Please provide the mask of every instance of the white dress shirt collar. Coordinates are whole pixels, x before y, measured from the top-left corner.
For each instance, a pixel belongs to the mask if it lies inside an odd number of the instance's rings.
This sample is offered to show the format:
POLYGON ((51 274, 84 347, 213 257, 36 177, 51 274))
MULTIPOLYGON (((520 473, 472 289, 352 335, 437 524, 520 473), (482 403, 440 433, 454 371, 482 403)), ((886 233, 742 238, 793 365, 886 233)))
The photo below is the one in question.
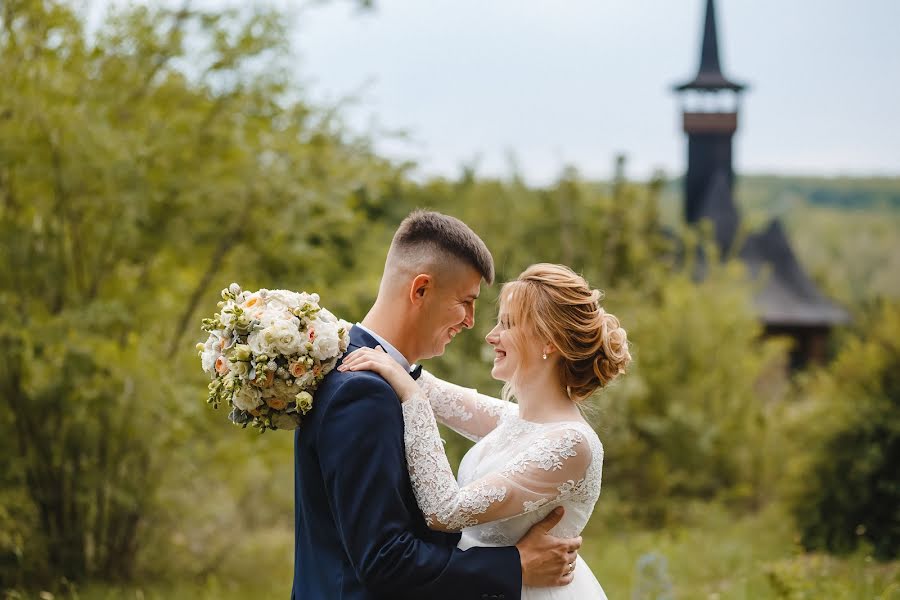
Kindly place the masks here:
POLYGON ((411 370, 411 366, 409 362, 396 348, 375 332, 357 322, 355 325, 373 337, 392 358, 397 362, 408 372, 411 370))

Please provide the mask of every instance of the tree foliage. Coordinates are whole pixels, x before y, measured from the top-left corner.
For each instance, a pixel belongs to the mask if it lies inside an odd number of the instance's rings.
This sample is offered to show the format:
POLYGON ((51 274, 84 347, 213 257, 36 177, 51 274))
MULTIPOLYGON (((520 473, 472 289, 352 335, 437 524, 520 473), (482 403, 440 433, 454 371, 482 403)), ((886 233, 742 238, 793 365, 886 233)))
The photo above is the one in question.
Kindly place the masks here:
POLYGON ((286 44, 281 15, 271 11, 214 13, 138 6, 112 13, 102 29, 89 39, 73 9, 62 3, 25 0, 3 4, 0 27, 0 220, 4 259, 0 265, 0 361, 2 372, 4 486, 22 486, 31 505, 17 505, 10 521, 20 525, 4 550, 24 577, 30 571, 50 571, 72 579, 130 577, 143 531, 154 511, 155 496, 172 465, 163 456, 180 434, 178 422, 191 414, 181 408, 188 364, 195 314, 234 273, 246 284, 291 283, 286 277, 302 273, 305 285, 319 286, 334 265, 356 262, 349 243, 363 223, 347 205, 350 197, 377 183, 391 168, 368 152, 367 142, 347 136, 332 116, 300 102, 283 68, 286 44))
POLYGON ((873 547, 875 556, 882 559, 893 559, 900 556, 900 440, 900 305, 895 302, 883 304, 866 328, 866 335, 849 337, 843 344, 831 370, 819 374, 810 387, 814 402, 806 404, 795 416, 795 426, 808 446, 797 464, 798 476, 793 501, 793 511, 801 532, 802 543, 806 548, 841 553, 853 552, 864 539, 873 547))

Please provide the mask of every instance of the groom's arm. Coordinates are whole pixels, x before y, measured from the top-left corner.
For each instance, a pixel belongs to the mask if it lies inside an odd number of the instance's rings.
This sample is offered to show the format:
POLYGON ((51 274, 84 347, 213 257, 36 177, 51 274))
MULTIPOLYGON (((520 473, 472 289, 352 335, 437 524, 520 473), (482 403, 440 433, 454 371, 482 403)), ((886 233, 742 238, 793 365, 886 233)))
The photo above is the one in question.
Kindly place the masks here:
POLYGON ((372 592, 389 597, 426 597, 438 600, 457 600, 462 597, 498 597, 512 600, 520 597, 522 582, 520 555, 516 547, 476 548, 465 551, 423 541, 412 534, 422 516, 406 509, 402 492, 407 486, 401 405, 391 387, 377 376, 360 374, 348 377, 328 403, 317 433, 316 445, 331 509, 345 550, 359 578, 372 592))

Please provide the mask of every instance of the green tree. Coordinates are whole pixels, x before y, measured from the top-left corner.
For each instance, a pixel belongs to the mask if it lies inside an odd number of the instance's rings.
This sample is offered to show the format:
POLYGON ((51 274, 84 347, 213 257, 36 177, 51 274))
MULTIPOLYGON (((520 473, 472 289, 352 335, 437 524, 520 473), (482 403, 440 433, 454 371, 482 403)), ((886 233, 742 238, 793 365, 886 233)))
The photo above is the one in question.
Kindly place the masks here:
MULTIPOLYGON (((286 73, 289 59, 282 16, 273 10, 209 12, 138 6, 111 13, 101 30, 89 39, 73 8, 62 2, 24 0, 3 3, 0 15, 0 199, 0 376, 4 486, 24 492, 10 495, 13 535, 1 539, 5 579, 45 576, 127 578, 133 573, 140 550, 166 512, 159 497, 190 474, 178 452, 192 450, 192 438, 206 426, 186 402, 200 385, 193 353, 199 308, 213 305, 216 292, 239 274, 244 285, 303 286, 326 292, 329 274, 358 262, 351 242, 366 224, 349 204, 354 196, 376 187, 393 168, 370 153, 367 140, 348 136, 333 113, 308 107, 286 73)), ((349 309, 359 301, 353 296, 336 307, 349 309)), ((194 456, 213 461, 218 448, 194 456)))
POLYGON ((797 482, 792 500, 793 510, 806 548, 841 553, 852 552, 864 539, 873 546, 876 558, 897 559, 900 550, 900 439, 900 304, 885 302, 866 324, 861 335, 848 336, 831 368, 818 374, 810 385, 810 399, 795 410, 793 424, 805 446, 795 463, 797 482))

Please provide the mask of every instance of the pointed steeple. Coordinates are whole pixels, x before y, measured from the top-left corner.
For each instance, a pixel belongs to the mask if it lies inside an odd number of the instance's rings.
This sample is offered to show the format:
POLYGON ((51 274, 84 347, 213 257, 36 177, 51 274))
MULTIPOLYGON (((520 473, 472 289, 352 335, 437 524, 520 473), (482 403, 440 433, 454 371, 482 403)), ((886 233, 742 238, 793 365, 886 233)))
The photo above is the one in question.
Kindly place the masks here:
POLYGON ((719 58, 717 30, 716 25, 714 0, 707 0, 705 21, 700 62, 697 76, 691 81, 675 87, 677 91, 694 90, 704 90, 708 91, 724 89, 728 89, 738 92, 744 89, 744 85, 730 81, 722 72, 719 58))

